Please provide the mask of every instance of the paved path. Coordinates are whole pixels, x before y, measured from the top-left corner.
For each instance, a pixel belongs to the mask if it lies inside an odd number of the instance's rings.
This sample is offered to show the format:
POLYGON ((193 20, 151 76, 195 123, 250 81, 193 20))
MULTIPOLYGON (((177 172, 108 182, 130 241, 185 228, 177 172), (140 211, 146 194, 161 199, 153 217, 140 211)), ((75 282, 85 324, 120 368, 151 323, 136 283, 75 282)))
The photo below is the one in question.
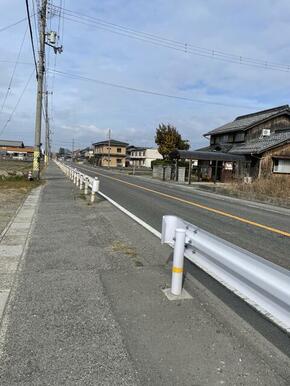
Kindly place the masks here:
MULTIPOLYGON (((80 193, 55 165, 51 165, 47 172, 47 183, 43 188, 31 238, 15 277, 8 305, 2 321, 2 346, 0 361, 0 385, 218 385, 288 385, 290 381, 289 356, 289 338, 260 316, 260 323, 265 331, 254 329, 249 320, 245 320, 219 298, 217 292, 209 290, 195 276, 187 279, 185 285, 193 297, 185 301, 168 301, 160 289, 170 284, 170 270, 166 262, 169 252, 169 248, 160 246, 160 241, 99 197, 94 205, 89 205, 80 193), (3 319, 6 327, 3 331, 3 319)), ((257 318, 257 314, 236 298, 238 307, 253 318, 257 318)), ((210 288, 211 279, 206 278, 210 288)))

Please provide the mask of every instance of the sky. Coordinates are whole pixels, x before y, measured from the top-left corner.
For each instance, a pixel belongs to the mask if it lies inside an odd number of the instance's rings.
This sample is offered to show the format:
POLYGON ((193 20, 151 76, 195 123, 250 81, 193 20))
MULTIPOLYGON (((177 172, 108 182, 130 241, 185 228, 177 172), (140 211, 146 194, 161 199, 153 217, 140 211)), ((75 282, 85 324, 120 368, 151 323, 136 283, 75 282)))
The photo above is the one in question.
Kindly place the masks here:
MULTIPOLYGON (((61 18, 59 44, 63 44, 63 52, 55 56, 51 47, 46 47, 47 58, 46 63, 48 90, 54 94, 48 96, 53 149, 61 147, 71 148, 73 139, 76 148, 83 148, 108 137, 108 128, 112 133, 112 138, 140 146, 153 146, 156 127, 161 123, 174 125, 185 139, 189 139, 192 150, 207 145, 208 141, 203 134, 241 115, 289 103, 290 72, 268 70, 266 66, 252 67, 192 54, 183 50, 172 49, 171 43, 162 45, 128 37, 126 33, 112 32, 100 22, 111 23, 176 41, 211 50, 274 63, 290 64, 290 2, 286 0, 266 0, 253 2, 249 0, 97 0, 87 0, 82 2, 74 0, 54 0, 54 6, 62 5, 76 14, 75 21, 61 18), (186 100, 141 93, 98 83, 94 80, 190 99, 186 100), (84 77, 88 80, 67 77, 51 71, 55 69, 65 73, 84 77), (96 27, 81 15, 87 15, 100 21, 96 27)), ((36 87, 32 52, 26 20, 4 31, 1 29, 26 17, 25 0, 1 0, 0 36, 1 46, 0 69, 0 139, 23 140, 26 145, 34 145, 34 131, 36 87), (23 38, 24 42, 6 102, 5 97, 23 38), (15 110, 15 106, 30 76, 30 82, 15 110), (11 119, 6 123, 14 109, 11 119)), ((47 24, 47 31, 58 29, 59 17, 50 13, 47 24)), ((29 0, 31 13, 38 2, 29 0)), ((33 24, 33 35, 37 46, 36 32, 33 24)))

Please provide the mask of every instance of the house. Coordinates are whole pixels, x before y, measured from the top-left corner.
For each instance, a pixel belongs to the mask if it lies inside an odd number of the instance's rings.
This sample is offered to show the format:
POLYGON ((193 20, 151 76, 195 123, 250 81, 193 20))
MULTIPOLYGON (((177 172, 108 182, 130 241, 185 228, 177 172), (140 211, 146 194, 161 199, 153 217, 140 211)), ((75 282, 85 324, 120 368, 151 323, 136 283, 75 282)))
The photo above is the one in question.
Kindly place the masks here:
POLYGON ((94 150, 94 154, 96 165, 100 166, 113 167, 125 167, 126 151, 127 143, 112 139, 109 140, 98 142, 92 144, 94 150))
POLYGON ((19 160, 32 159, 34 151, 34 148, 31 146, 25 146, 23 142, 21 141, 4 140, 0 140, 0 158, 5 159, 15 159, 19 160))
POLYGON ((77 150, 73 150, 72 153, 72 159, 74 160, 78 160, 81 156, 81 152, 80 154, 81 150, 79 149, 75 149, 77 150))
POLYGON ((279 175, 290 175, 290 109, 288 105, 284 105, 277 107, 245 115, 239 116, 232 121, 206 133, 204 136, 210 140, 209 146, 192 152, 179 152, 177 157, 185 159, 198 160, 198 168, 199 178, 209 180, 218 180, 224 182, 246 177, 250 179, 264 177, 279 175))
POLYGON ((72 151, 70 149, 62 148, 63 147, 59 148, 58 155, 59 158, 67 159, 71 159, 72 155, 72 151))
POLYGON ((83 159, 89 159, 93 157, 94 156, 94 152, 93 148, 89 147, 87 147, 81 150, 80 151, 80 158, 83 159))
POLYGON ((157 148, 136 147, 132 146, 129 151, 129 157, 128 157, 130 165, 136 167, 145 167, 150 168, 151 166, 152 161, 156 160, 157 159, 163 159, 162 155, 159 153, 157 148))

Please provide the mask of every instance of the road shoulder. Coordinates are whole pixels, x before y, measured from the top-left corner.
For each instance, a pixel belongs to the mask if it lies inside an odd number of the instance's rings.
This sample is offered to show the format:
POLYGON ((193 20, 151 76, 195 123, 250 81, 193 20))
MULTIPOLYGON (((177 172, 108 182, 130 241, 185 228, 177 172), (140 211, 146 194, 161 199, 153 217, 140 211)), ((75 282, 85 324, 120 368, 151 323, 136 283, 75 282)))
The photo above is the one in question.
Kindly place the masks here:
POLYGON ((27 384, 83 384, 128 385, 146 384, 155 385, 229 384, 246 385, 289 385, 289 370, 277 365, 277 359, 285 365, 286 357, 275 348, 231 309, 225 308, 221 312, 218 300, 191 280, 187 280, 186 287, 194 298, 190 300, 170 302, 160 290, 170 284, 170 267, 166 264, 171 249, 160 245, 160 241, 107 202, 98 197, 94 205, 89 205, 76 187, 53 164, 47 172, 47 183, 44 188, 33 233, 21 269, 9 311, 9 322, 2 358, 1 385, 27 384))

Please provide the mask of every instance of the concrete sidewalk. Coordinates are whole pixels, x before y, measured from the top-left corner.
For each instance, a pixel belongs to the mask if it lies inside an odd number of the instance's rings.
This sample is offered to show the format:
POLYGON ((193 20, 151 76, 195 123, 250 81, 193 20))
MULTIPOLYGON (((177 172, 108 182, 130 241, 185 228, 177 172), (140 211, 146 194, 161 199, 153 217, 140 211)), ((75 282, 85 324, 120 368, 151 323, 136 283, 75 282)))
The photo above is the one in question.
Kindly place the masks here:
MULTIPOLYGON (((55 165, 51 164, 46 173, 47 183, 43 188, 30 242, 19 267, 5 315, 6 328, 0 360, 0 385, 218 385, 288 385, 290 381, 289 358, 254 329, 201 284, 193 278, 187 279, 185 284, 193 299, 169 302, 160 289, 170 284, 170 268, 166 263, 170 250, 160 245, 160 241, 105 201, 99 198, 95 204, 89 205, 80 192, 62 173, 55 165)), ((290 339, 285 335, 285 345, 290 339)))

